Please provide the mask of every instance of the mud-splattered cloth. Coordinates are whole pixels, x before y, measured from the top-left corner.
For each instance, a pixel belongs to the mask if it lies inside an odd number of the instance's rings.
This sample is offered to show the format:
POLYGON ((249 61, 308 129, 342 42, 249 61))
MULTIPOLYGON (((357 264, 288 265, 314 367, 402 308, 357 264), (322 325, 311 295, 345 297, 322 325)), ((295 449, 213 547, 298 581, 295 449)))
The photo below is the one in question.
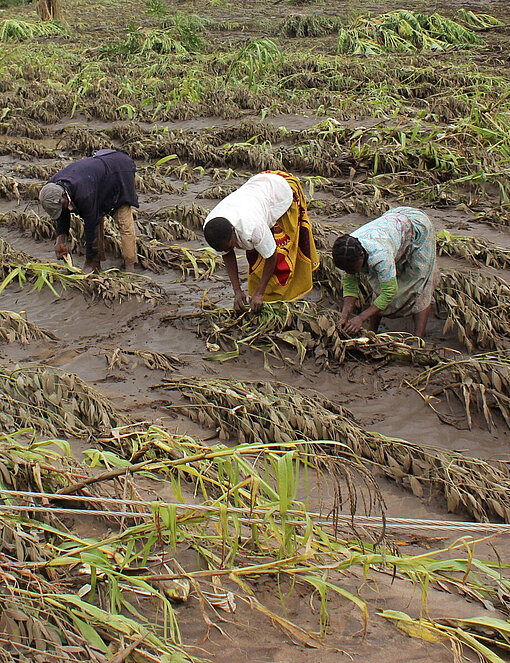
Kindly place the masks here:
MULTIPOLYGON (((367 273, 370 284, 377 296, 373 303, 381 309, 384 316, 397 317, 418 313, 428 307, 432 299, 435 280, 436 256, 435 233, 432 225, 426 214, 419 210, 411 207, 399 207, 390 210, 377 219, 360 227, 350 234, 359 240, 367 254, 366 267, 361 271, 367 273), (397 287, 394 296, 390 299, 381 284, 393 283, 396 279, 397 287)), ((358 275, 344 275, 343 280, 343 296, 358 296, 358 275)))
MULTIPOLYGON (((51 177, 49 181, 62 186, 70 198, 74 211, 83 219, 86 244, 86 258, 91 259, 97 256, 97 251, 94 247, 97 225, 102 217, 123 205, 138 206, 138 200, 135 187, 135 163, 125 152, 108 149, 97 151, 93 157, 88 157, 72 163, 51 177)), ((70 225, 70 211, 65 209, 57 220, 57 235, 68 234, 70 225)))
MULTIPOLYGON (((289 208, 277 220, 271 229, 277 252, 277 262, 274 273, 267 285, 264 295, 264 301, 270 302, 277 301, 292 301, 304 295, 312 289, 313 285, 312 273, 319 266, 319 262, 307 209, 306 201, 299 179, 290 174, 282 171, 267 171, 286 180, 292 191, 292 201, 289 208)), ((250 296, 254 293, 260 281, 264 266, 264 259, 257 250, 247 251, 247 257, 249 265, 248 280, 248 291, 250 296)))

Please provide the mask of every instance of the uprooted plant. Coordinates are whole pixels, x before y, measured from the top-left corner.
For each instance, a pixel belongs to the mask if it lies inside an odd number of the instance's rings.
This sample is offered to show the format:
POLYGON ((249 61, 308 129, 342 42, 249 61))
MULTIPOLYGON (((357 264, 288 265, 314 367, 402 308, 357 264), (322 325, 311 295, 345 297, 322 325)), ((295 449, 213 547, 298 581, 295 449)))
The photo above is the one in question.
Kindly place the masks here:
POLYGON ((446 270, 442 272, 434 294, 440 313, 446 314, 444 331, 455 330, 459 340, 470 352, 475 346, 490 348, 501 348, 510 334, 510 287, 506 281, 500 277, 490 274, 485 275, 475 271, 465 272, 446 270))
POLYGON ((42 329, 34 323, 28 320, 21 314, 10 311, 0 311, 0 339, 9 343, 16 342, 26 344, 33 340, 43 339, 44 340, 56 340, 56 337, 51 333, 42 329))
POLYGON ((464 509, 478 519, 483 520, 493 513, 510 523, 509 473, 505 464, 492 464, 481 459, 468 457, 463 454, 429 446, 424 446, 366 431, 357 424, 349 413, 335 405, 319 394, 312 392, 305 396, 288 385, 238 381, 234 382, 230 379, 166 378, 160 386, 180 391, 192 404, 175 406, 205 425, 217 428, 221 436, 250 442, 281 443, 291 440, 305 439, 327 459, 329 454, 332 464, 341 460, 345 446, 358 456, 377 464, 390 477, 411 489, 414 494, 420 496, 437 489, 445 496, 449 511, 464 509))
POLYGON ((463 259, 473 264, 481 266, 483 265, 505 269, 510 268, 510 249, 496 245, 483 237, 471 236, 454 235, 444 229, 436 235, 438 255, 447 255, 463 259))
MULTIPOLYGON (((4 576, 0 597, 4 628, 0 638, 7 663, 22 655, 45 655, 59 663, 90 660, 100 663, 131 653, 151 662, 170 660, 196 661, 181 639, 175 603, 198 600, 205 624, 211 627, 220 619, 218 609, 232 615, 241 601, 262 614, 300 644, 319 648, 328 623, 328 595, 338 595, 359 609, 364 627, 369 617, 367 604, 344 585, 347 575, 360 582, 372 582, 372 575, 389 570, 399 577, 422 585, 425 597, 429 586, 457 593, 483 604, 487 599, 503 610, 510 586, 495 564, 473 558, 469 545, 465 559, 457 553, 438 562, 437 555, 467 546, 464 541, 419 555, 407 555, 342 534, 342 528, 331 513, 325 516, 310 510, 298 496, 310 455, 307 443, 224 445, 209 447, 153 426, 147 430, 131 427, 117 430, 107 444, 118 449, 156 450, 162 459, 144 463, 146 471, 164 471, 171 479, 175 502, 147 502, 137 498, 113 497, 103 491, 116 472, 93 476, 83 467, 84 479, 71 494, 56 490, 60 483, 46 480, 41 486, 28 481, 21 485, 37 489, 33 496, 18 493, 19 487, 1 488, 0 520, 4 534, 0 547, 0 571, 4 576), (253 595, 252 580, 274 576, 291 597, 296 585, 318 594, 321 609, 317 632, 304 628, 273 610, 253 595), (58 519, 59 506, 68 517, 86 518, 96 513, 112 525, 107 536, 83 538, 71 532, 58 519), (203 563, 199 570, 183 568, 178 562, 180 550, 195 549, 203 563), (187 479, 196 498, 190 501, 182 499, 187 479), (95 494, 90 497, 80 487, 88 481, 95 494)), ((56 451, 51 451, 52 440, 25 447, 6 437, 0 439, 0 464, 11 467, 17 460, 54 465, 54 474, 69 470, 56 451)), ((96 449, 95 456, 106 463, 106 454, 96 449)), ((471 646, 474 650, 479 641, 474 632, 471 646)), ((483 639, 487 648, 496 645, 492 640, 483 639)))
POLYGON ((0 406, 0 421, 6 430, 12 430, 19 427, 31 426, 44 434, 71 436, 90 436, 95 433, 105 432, 125 421, 108 400, 76 375, 41 366, 18 367, 12 370, 4 367, 0 369, 0 384, 2 395, 0 406))
POLYGON ((496 425, 492 412, 498 412, 503 418, 506 424, 510 429, 510 350, 503 350, 498 352, 476 355, 467 358, 453 359, 428 368, 413 379, 411 384, 419 389, 422 394, 433 387, 429 394, 425 394, 425 400, 438 414, 442 420, 451 423, 451 419, 439 413, 430 401, 441 394, 445 395, 451 405, 449 395, 455 396, 464 408, 467 424, 470 429, 473 424, 473 413, 477 412, 481 414, 488 428, 492 431, 496 425))
POLYGON ((220 308, 206 302, 200 313, 178 317, 198 321, 194 328, 200 335, 205 336, 208 350, 214 353, 209 356, 210 360, 223 361, 237 357, 244 347, 262 352, 266 355, 280 358, 292 364, 297 363, 287 353, 287 348, 292 347, 297 355, 298 364, 302 364, 307 356, 326 366, 338 364, 349 358, 373 360, 389 359, 426 365, 435 364, 441 356, 447 355, 448 351, 439 348, 427 347, 420 339, 404 333, 386 333, 376 334, 369 332, 358 338, 349 338, 338 326, 338 313, 333 310, 321 308, 310 302, 289 303, 282 302, 265 305, 257 316, 248 312, 238 315, 233 310, 220 308))
POLYGON ((46 287, 57 297, 61 296, 54 286, 75 288, 94 299, 99 299, 107 302, 120 301, 128 297, 135 297, 140 301, 151 303, 164 300, 164 295, 160 287, 148 278, 118 271, 113 269, 105 271, 99 274, 92 273, 86 274, 81 270, 73 266, 69 262, 64 265, 53 263, 44 263, 33 260, 31 256, 17 250, 0 238, 0 274, 3 278, 0 287, 0 293, 11 283, 17 283, 21 288, 28 284, 32 284, 32 290, 40 291, 46 287))
POLYGON ((139 358, 148 369, 155 370, 161 370, 167 372, 174 372, 178 367, 182 365, 182 361, 177 357, 164 353, 153 351, 149 349, 143 350, 138 350, 118 348, 106 352, 106 356, 109 369, 117 368, 126 369, 130 365, 129 357, 139 358))

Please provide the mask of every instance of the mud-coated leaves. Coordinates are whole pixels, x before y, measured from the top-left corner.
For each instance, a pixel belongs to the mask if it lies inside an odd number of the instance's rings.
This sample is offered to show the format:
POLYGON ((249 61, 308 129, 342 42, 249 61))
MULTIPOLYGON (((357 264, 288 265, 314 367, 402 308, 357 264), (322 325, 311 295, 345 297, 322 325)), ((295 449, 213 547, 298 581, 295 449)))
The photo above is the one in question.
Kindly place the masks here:
POLYGON ((443 272, 435 292, 435 297, 439 310, 446 313, 445 332, 451 329, 456 332, 460 342, 470 351, 476 346, 484 348, 497 349, 504 347, 505 342, 510 336, 510 287, 506 281, 495 275, 483 275, 477 272, 464 272, 448 270, 443 272))
POLYGON ((124 422, 124 418, 115 409, 107 399, 77 376, 46 367, 32 366, 10 370, 5 368, 0 370, 0 386, 3 396, 0 402, 0 426, 6 430, 27 426, 35 428, 39 432, 60 436, 73 435, 91 435, 95 433, 108 433, 114 427, 124 422))
MULTIPOLYGON (((189 316, 194 322, 198 320, 193 329, 206 338, 206 344, 232 353, 231 357, 236 357, 242 348, 251 348, 263 351, 291 363, 296 363, 288 354, 288 346, 292 347, 297 355, 297 363, 302 363, 306 357, 314 357, 317 362, 327 367, 337 365, 348 359, 384 360, 389 359, 432 366, 450 353, 444 349, 433 347, 425 347, 422 340, 405 333, 386 333, 376 334, 369 332, 357 338, 349 338, 338 326, 339 315, 336 310, 321 308, 313 302, 277 303, 265 304, 257 316, 248 312, 239 316, 232 311, 205 304, 200 314, 189 316)), ((229 357, 221 352, 222 360, 229 357)))
POLYGON ((164 291, 155 283, 148 278, 122 272, 113 269, 97 274, 84 274, 81 270, 71 266, 54 263, 44 263, 34 260, 28 255, 15 249, 6 242, 0 238, 0 277, 4 278, 0 286, 0 292, 13 282, 22 287, 28 283, 32 284, 33 290, 40 291, 47 286, 56 297, 60 296, 55 286, 75 288, 93 299, 100 299, 106 302, 120 301, 129 297, 134 297, 141 301, 152 303, 165 300, 164 291))
MULTIPOLYGON (((477 412, 481 414, 489 431, 502 422, 510 429, 510 350, 500 350, 502 351, 472 356, 468 358, 442 362, 420 373, 411 383, 415 386, 425 385, 420 391, 433 388, 432 395, 437 396, 441 394, 454 394, 464 408, 468 427, 471 428, 473 424, 473 414, 477 412), (498 412, 502 419, 495 419, 492 414, 498 412)), ((426 402, 431 405, 430 398, 426 397, 426 402)))
POLYGON ((168 378, 161 384, 167 388, 179 390, 192 404, 179 407, 191 417, 204 425, 217 428, 221 439, 233 438, 243 442, 283 443, 300 439, 309 440, 320 461, 333 471, 338 471, 335 459, 342 464, 346 449, 379 465, 388 476, 409 489, 418 497, 428 496, 433 489, 444 495, 449 509, 456 511, 464 508, 478 520, 486 520, 492 513, 510 523, 510 475, 505 463, 490 463, 482 459, 469 457, 457 452, 417 444, 367 431, 357 424, 350 413, 316 392, 303 392, 281 383, 247 382, 218 379, 211 380, 201 379, 168 378))
POLYGON ((49 332, 40 328, 34 323, 28 320, 20 314, 10 311, 0 311, 0 341, 5 341, 9 343, 16 342, 26 344, 33 340, 41 339, 46 340, 55 340, 55 336, 49 332))

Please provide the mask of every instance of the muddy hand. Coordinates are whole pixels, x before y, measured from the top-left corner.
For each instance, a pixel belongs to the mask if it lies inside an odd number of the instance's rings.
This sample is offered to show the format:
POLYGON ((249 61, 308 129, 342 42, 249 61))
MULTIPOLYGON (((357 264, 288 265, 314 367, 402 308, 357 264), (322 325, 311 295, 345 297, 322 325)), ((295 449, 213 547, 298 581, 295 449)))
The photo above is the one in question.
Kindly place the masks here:
POLYGON ((244 312, 247 304, 247 301, 243 291, 239 290, 241 291, 236 292, 235 295, 233 308, 236 313, 240 313, 244 312))
POLYGON ((260 311, 262 307, 263 303, 263 294, 255 293, 252 295, 250 303, 250 308, 251 312, 256 313, 260 311))
POLYGON ((68 250, 65 243, 63 242, 58 242, 58 239, 55 245, 55 252, 57 259, 64 259, 68 254, 68 250))
POLYGON ((338 324, 339 329, 345 329, 345 325, 347 324, 348 320, 348 315, 342 315, 338 324))
POLYGON ((359 333, 362 328, 363 322, 359 316, 356 316, 351 319, 347 321, 343 327, 346 333, 353 335, 359 333))

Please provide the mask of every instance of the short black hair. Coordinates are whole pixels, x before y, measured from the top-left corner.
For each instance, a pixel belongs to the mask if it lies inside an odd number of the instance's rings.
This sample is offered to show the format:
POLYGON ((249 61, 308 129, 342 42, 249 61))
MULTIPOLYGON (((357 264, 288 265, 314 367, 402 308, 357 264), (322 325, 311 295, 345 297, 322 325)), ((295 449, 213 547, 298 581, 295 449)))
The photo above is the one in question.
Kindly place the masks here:
POLYGON ((366 255, 366 253, 363 247, 357 238, 348 234, 343 234, 336 239, 333 246, 332 253, 334 263, 339 269, 348 270, 356 265, 360 259, 366 255))
POLYGON ((230 242, 233 230, 233 225, 226 218, 220 217, 215 217, 208 221, 204 228, 204 235, 207 242, 211 247, 217 251, 223 251, 225 246, 230 242))

